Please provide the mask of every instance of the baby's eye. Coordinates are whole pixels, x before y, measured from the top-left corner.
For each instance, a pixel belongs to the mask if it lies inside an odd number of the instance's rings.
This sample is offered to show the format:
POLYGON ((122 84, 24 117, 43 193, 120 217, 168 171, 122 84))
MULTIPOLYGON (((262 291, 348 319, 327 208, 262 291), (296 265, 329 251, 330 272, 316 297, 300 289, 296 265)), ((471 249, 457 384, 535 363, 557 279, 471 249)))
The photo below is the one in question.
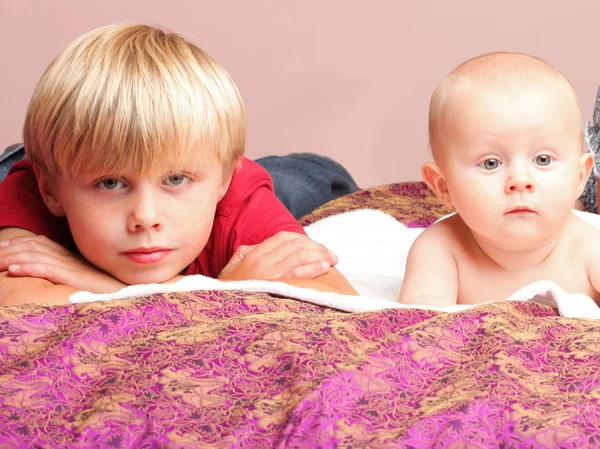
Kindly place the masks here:
POLYGON ((547 166, 551 163, 553 159, 548 155, 541 155, 534 158, 534 163, 540 166, 547 166))
POLYGON ((479 164, 479 166, 487 170, 493 170, 501 166, 502 164, 498 159, 490 158, 491 159, 486 159, 486 160, 479 164))
POLYGON ((125 185, 123 182, 115 178, 108 178, 99 182, 97 185, 100 189, 107 190, 115 190, 123 188, 125 185))
POLYGON ((165 183, 170 186, 181 186, 187 184, 190 180, 191 179, 183 174, 179 173, 177 174, 173 174, 169 176, 165 179, 165 183))

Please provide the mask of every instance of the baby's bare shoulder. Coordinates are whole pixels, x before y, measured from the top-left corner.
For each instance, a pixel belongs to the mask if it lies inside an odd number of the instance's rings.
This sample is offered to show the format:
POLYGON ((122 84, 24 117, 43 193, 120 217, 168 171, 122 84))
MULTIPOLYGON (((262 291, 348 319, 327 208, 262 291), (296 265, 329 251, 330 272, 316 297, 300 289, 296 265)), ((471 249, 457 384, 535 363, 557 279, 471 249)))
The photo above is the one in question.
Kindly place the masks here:
POLYGON ((447 248, 456 248, 460 246, 463 246, 465 238, 470 232, 470 231, 458 214, 456 214, 435 223, 426 229, 421 235, 422 240, 429 242, 441 243, 447 248))
POLYGON ((456 265, 460 262, 471 258, 467 257, 471 252, 471 245, 469 239, 470 231, 459 216, 455 215, 433 224, 422 233, 415 241, 411 247, 408 256, 408 261, 413 262, 418 261, 429 266, 432 264, 452 266, 456 270, 456 265))
POLYGON ((585 220, 577 216, 573 216, 568 225, 566 231, 570 248, 571 256, 576 258, 576 254, 588 260, 593 259, 600 259, 600 228, 596 227, 585 220))
POLYGON ((580 245, 587 246, 591 246, 600 245, 600 228, 577 216, 573 215, 567 228, 567 230, 569 237, 580 245))
MULTIPOLYGON (((573 220, 573 224, 571 229, 572 235, 572 241, 577 243, 573 247, 577 248, 574 257, 581 257, 583 261, 590 284, 594 291, 591 294, 595 301, 600 304, 598 294, 600 291, 600 229, 577 216, 577 220, 573 220)), ((590 217, 593 219, 599 218, 597 217, 590 217)))

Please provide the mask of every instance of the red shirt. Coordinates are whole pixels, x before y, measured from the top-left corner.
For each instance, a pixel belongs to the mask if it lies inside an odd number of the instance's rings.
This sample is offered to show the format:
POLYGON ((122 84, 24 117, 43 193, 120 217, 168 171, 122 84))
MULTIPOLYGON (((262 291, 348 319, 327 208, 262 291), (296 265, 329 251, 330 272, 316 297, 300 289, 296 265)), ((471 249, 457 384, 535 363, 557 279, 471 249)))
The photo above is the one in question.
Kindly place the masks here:
MULTIPOLYGON (((186 271, 186 275, 201 274, 216 278, 232 256, 238 246, 258 244, 280 231, 287 231, 305 234, 303 229, 281 202, 275 196, 271 177, 263 167, 244 157, 241 166, 234 173, 228 191, 217 205, 212 231, 205 248, 191 264, 186 271)), ((67 220, 63 217, 59 218, 53 215, 47 208, 40 195, 34 171, 27 158, 15 163, 4 182, 0 183, 0 227, 19 227, 40 235, 44 235, 73 251, 78 252, 71 235, 67 220)))

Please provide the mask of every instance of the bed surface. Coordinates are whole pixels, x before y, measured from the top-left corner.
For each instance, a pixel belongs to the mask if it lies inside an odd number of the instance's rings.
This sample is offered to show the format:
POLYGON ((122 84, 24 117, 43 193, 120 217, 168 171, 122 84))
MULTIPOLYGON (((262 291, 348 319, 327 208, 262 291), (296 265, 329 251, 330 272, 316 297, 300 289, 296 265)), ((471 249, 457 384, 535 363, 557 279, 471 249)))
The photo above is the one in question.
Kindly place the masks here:
MULTIPOLYGON (((272 448, 398 448, 575 448, 600 447, 600 321, 563 318, 551 307, 531 303, 505 302, 490 304, 451 314, 435 311, 403 309, 351 314, 263 293, 208 291, 156 294, 129 300, 53 307, 29 305, 0 308, 0 447, 131 448, 272 448)), ((353 208, 377 208, 390 212, 408 226, 425 226, 447 212, 421 183, 405 183, 362 191, 338 200, 302 220, 304 224, 353 208)))

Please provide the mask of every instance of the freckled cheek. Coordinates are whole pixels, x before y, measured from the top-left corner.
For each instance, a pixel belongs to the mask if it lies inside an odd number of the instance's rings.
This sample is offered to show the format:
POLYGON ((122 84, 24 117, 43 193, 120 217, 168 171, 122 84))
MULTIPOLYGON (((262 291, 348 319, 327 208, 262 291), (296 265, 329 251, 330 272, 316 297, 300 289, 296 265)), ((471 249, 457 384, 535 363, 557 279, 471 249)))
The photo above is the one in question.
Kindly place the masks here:
POLYGON ((168 213, 168 223, 167 227, 173 230, 173 237, 185 241, 192 239, 196 241, 200 238, 208 239, 211 232, 215 214, 215 208, 206 207, 206 204, 194 204, 176 208, 172 208, 168 213))
POLYGON ((87 207, 77 206, 73 209, 66 212, 68 222, 74 239, 80 251, 92 248, 94 251, 103 252, 110 248, 107 245, 112 243, 119 234, 119 229, 124 229, 123 216, 98 206, 88 204, 87 207), (119 226, 119 219, 121 222, 119 226))

